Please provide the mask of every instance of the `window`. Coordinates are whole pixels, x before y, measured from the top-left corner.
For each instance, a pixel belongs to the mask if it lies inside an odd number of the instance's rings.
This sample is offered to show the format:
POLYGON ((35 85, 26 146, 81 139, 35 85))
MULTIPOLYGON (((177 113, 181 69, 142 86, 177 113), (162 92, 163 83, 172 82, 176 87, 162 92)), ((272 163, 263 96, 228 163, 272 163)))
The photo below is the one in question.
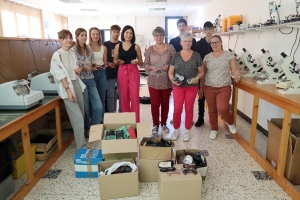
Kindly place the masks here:
POLYGON ((184 18, 179 16, 177 17, 166 17, 165 20, 165 27, 166 33, 165 42, 168 43, 169 43, 171 39, 177 36, 178 36, 177 21, 179 20, 177 19, 184 18))

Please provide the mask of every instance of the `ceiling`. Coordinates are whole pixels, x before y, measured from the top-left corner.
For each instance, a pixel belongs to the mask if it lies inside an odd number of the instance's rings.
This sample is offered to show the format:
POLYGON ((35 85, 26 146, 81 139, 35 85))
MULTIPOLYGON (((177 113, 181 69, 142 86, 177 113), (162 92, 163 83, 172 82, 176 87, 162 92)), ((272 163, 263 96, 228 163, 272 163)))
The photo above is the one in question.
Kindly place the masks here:
POLYGON ((19 3, 38 8, 48 11, 68 16, 83 16, 81 17, 88 16, 187 16, 191 14, 196 11, 207 3, 212 0, 168 0, 165 2, 149 2, 146 0, 75 0, 81 3, 64 3, 61 1, 69 1, 67 0, 13 0, 19 3), (165 10, 149 11, 149 8, 165 8, 165 10), (94 9, 98 11, 82 11, 79 9, 94 9))

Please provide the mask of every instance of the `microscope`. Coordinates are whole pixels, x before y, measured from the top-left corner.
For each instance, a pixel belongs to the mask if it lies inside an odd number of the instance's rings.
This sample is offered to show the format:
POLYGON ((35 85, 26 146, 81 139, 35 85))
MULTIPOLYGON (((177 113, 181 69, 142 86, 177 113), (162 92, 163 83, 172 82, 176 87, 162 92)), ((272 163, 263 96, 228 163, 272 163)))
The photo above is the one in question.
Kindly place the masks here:
POLYGON ((214 25, 214 26, 216 33, 221 32, 220 30, 221 28, 220 23, 221 25, 221 17, 220 19, 221 15, 219 15, 216 19, 214 25))
POLYGON ((257 73, 260 72, 261 72, 263 68, 261 67, 259 62, 257 60, 253 59, 252 60, 252 55, 244 48, 243 47, 244 55, 243 53, 242 58, 245 64, 248 69, 248 72, 242 76, 245 77, 253 77, 259 74, 257 73))
POLYGON ((290 87, 287 89, 282 89, 278 90, 279 93, 284 94, 300 94, 300 74, 298 70, 297 72, 296 65, 296 64, 290 56, 288 56, 283 52, 282 51, 281 55, 284 59, 284 61, 281 66, 284 72, 288 79, 292 81, 294 84, 290 87))
POLYGON ((270 26, 279 24, 280 20, 279 14, 279 10, 278 10, 280 6, 281 5, 277 5, 274 1, 270 2, 269 3, 269 9, 270 19, 269 19, 263 24, 261 25, 266 26, 270 26), (277 13, 277 18, 275 22, 275 16, 272 17, 272 13, 275 12, 277 13))
POLYGON ((229 49, 229 53, 230 51, 231 53, 236 59, 238 67, 241 73, 242 74, 246 74, 248 71, 246 66, 244 62, 242 57, 240 57, 236 54, 234 50, 229 49))
POLYGON ((267 72, 268 76, 267 80, 259 81, 256 83, 263 84, 275 84, 277 83, 279 78, 280 78, 285 75, 284 74, 283 70, 281 68, 279 63, 275 63, 274 64, 273 59, 268 52, 267 53, 264 49, 260 50, 262 51, 263 55, 260 59, 263 69, 267 72))

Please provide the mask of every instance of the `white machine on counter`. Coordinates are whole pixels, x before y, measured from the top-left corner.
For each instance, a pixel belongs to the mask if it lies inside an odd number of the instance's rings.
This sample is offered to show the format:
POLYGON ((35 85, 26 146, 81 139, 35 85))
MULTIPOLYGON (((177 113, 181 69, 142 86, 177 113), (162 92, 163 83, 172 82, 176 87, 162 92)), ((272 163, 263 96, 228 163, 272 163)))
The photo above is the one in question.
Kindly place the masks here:
POLYGON ((257 75, 259 74, 257 73, 262 71, 262 68, 260 64, 257 60, 252 59, 252 55, 244 48, 243 47, 244 55, 243 53, 242 58, 249 71, 245 74, 244 73, 243 77, 253 77, 257 75))
POLYGON ((237 64, 239 69, 242 74, 246 74, 247 72, 247 68, 244 61, 243 62, 243 58, 238 56, 235 52, 234 50, 229 49, 229 53, 230 51, 235 58, 236 58, 237 64))
POLYGON ((31 90, 28 86, 29 82, 23 79, 24 80, 20 80, 12 81, 0 84, 0 92, 1 96, 0 101, 0 109, 5 110, 15 110, 28 109, 42 102, 44 95, 42 91, 37 91, 31 90))
POLYGON ((278 90, 279 93, 284 94, 300 94, 300 72, 295 69, 296 65, 296 64, 290 56, 288 56, 283 52, 282 51, 281 55, 284 59, 284 61, 281 66, 284 72, 288 79, 292 81, 294 84, 290 87, 291 88, 278 90))
POLYGON ((268 52, 267 53, 264 49, 260 50, 262 51, 263 55, 260 59, 262 65, 264 70, 267 72, 268 76, 268 78, 262 81, 257 81, 257 83, 262 84, 276 84, 281 77, 284 76, 284 73, 279 63, 275 63, 274 64, 273 59, 268 52))
POLYGON ((45 72, 47 73, 44 73, 37 75, 32 78, 31 79, 30 88, 33 90, 41 91, 45 94, 57 94, 57 88, 53 75, 49 72, 45 72))

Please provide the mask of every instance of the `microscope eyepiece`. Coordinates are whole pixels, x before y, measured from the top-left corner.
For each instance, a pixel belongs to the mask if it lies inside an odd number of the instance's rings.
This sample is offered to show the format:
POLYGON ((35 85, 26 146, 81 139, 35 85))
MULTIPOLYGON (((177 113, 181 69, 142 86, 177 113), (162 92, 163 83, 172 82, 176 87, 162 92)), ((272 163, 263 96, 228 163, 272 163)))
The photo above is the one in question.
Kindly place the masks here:
POLYGON ((231 51, 233 50, 229 49, 228 48, 229 52, 233 52, 231 51))
POLYGON ((245 52, 246 52, 246 49, 245 48, 241 49, 245 52))
POLYGON ((280 55, 284 58, 288 57, 287 56, 283 51, 280 55))
POLYGON ((262 51, 261 49, 262 53, 266 53, 266 52, 263 48, 262 51))

